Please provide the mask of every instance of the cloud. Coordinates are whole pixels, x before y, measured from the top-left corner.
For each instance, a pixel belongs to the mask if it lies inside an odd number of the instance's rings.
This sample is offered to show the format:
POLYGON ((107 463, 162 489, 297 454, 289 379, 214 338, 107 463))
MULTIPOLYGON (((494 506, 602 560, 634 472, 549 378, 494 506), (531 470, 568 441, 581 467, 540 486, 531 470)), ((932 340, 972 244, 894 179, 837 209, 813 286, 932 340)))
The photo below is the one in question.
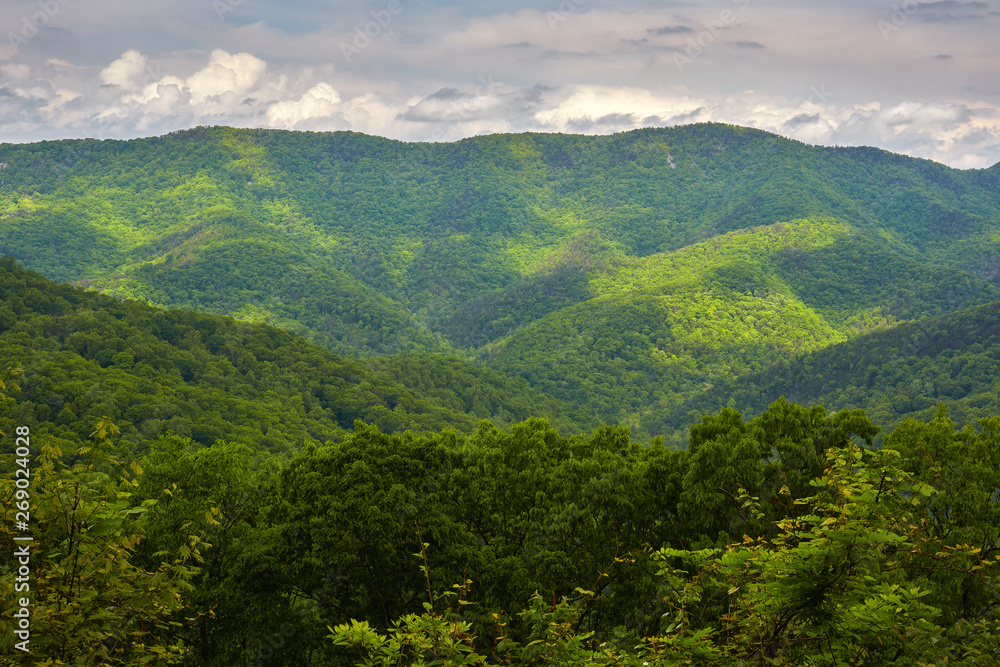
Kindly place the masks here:
MULTIPOLYGON (((241 2, 220 18, 207 0, 179 0, 175 3, 121 3, 117 0, 89 0, 94 4, 69 3, 38 36, 13 55, 0 53, 0 142, 87 136, 124 138, 162 133, 201 124, 320 130, 348 129, 406 140, 457 139, 479 133, 535 131, 606 133, 639 127, 713 121, 753 126, 812 143, 874 145, 959 166, 984 166, 1000 161, 1000 96, 995 85, 995 2, 924 1, 887 39, 877 29, 892 9, 856 0, 835 5, 777 0, 773 3, 724 2, 736 20, 723 20, 719 5, 703 0, 656 2, 645 0, 574 2, 554 26, 547 17, 559 5, 511 1, 497 4, 405 3, 387 30, 347 64, 339 47, 379 6, 309 0, 292 12, 274 4, 241 2), (694 42, 701 47, 693 63, 680 73, 670 52, 686 54, 694 42)), ((0 25, 15 25, 36 0, 0 2, 0 25)))
POLYGON ((918 4, 921 9, 945 10, 960 9, 966 10, 973 9, 989 9, 989 3, 978 0, 964 2, 957 0, 938 0, 930 2, 919 2, 918 4))
POLYGON ((596 118, 583 117, 568 119, 565 130, 576 133, 605 133, 633 129, 638 125, 635 115, 626 113, 612 113, 596 118))
POLYGON ((783 124, 783 128, 790 129, 795 128, 798 126, 813 124, 819 122, 821 117, 819 113, 810 114, 802 113, 789 119, 783 124))
POLYGON ((953 104, 924 104, 917 102, 904 102, 887 110, 880 115, 882 121, 886 127, 895 128, 916 128, 923 129, 937 127, 950 128, 956 125, 968 123, 971 116, 970 110, 964 106, 953 104))
POLYGON ((412 105, 398 116, 399 120, 424 123, 467 123, 471 121, 502 120, 503 129, 509 127, 508 121, 522 118, 537 109, 548 88, 537 86, 527 89, 520 89, 482 78, 473 91, 461 91, 453 87, 442 88, 424 97, 412 105))
POLYGON ((646 30, 648 33, 659 36, 682 33, 689 33, 694 31, 690 27, 680 25, 676 26, 665 26, 658 28, 646 30))
POLYGON ((754 127, 806 142, 825 145, 876 145, 896 152, 934 159, 961 168, 988 166, 1000 160, 1000 107, 989 105, 942 104, 907 101, 883 108, 879 103, 834 105, 830 100, 818 102, 814 99, 797 102, 778 97, 750 94, 746 97, 732 96, 721 99, 652 91, 626 87, 576 86, 571 93, 534 114, 538 129, 562 132, 602 133, 646 126, 680 125, 701 122, 721 122, 754 127))
POLYGON ((136 50, 129 50, 99 73, 99 77, 102 83, 120 88, 127 89, 134 86, 139 75, 143 73, 146 66, 147 57, 136 50))
POLYGON ((534 115, 534 121, 547 131, 565 131, 591 133, 597 131, 632 129, 639 126, 639 119, 654 118, 667 124, 675 124, 675 118, 693 113, 704 106, 704 99, 677 95, 659 94, 640 88, 580 85, 568 88, 569 94, 562 90, 564 98, 556 104, 539 110, 534 115))
POLYGON ((267 109, 266 116, 269 125, 282 128, 293 129, 297 127, 305 121, 321 118, 333 118, 338 111, 341 100, 339 93, 328 83, 323 82, 312 87, 296 101, 286 101, 276 102, 267 109))
POLYGON ((220 49, 212 51, 208 65, 188 78, 186 82, 187 88, 191 95, 193 104, 201 104, 210 98, 229 95, 240 96, 250 91, 260 79, 266 68, 266 62, 248 53, 230 54, 220 49))
POLYGON ((996 16, 997 12, 991 11, 988 3, 979 1, 961 2, 954 0, 941 0, 934 2, 918 2, 918 15, 921 20, 929 22, 948 22, 978 20, 992 16, 996 16))
POLYGON ((9 64, 0 65, 0 76, 2 76, 2 80, 20 80, 27 79, 31 74, 31 67, 25 64, 7 63, 9 64))

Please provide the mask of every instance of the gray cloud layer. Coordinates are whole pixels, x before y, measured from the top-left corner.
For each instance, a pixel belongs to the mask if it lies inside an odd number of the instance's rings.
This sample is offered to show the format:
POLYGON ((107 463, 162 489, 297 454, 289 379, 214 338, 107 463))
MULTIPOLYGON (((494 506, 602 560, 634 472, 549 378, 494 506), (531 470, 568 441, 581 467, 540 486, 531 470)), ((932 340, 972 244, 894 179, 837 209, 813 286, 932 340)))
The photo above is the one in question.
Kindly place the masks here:
POLYGON ((147 136, 201 124, 317 130, 349 129, 409 140, 449 140, 487 132, 546 131, 604 133, 644 126, 716 121, 753 126, 811 143, 878 146, 963 167, 986 167, 1000 161, 1000 95, 996 38, 1000 24, 999 2, 949 0, 876 4, 859 0, 834 3, 744 0, 674 2, 554 0, 537 4, 510 1, 475 4, 376 0, 367 4, 309 0, 289 6, 266 0, 179 0, 169 3, 138 3, 119 0, 9 0, 0 7, 0 141, 20 142, 54 138, 147 136))

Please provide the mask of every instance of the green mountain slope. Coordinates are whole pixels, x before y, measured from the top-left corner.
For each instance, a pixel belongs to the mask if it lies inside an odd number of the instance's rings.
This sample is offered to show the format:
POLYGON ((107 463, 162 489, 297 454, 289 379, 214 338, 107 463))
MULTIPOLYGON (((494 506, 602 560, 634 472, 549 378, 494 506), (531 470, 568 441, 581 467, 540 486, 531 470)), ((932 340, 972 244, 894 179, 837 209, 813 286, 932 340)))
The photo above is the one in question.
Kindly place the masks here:
POLYGON ((268 326, 237 322, 226 317, 150 307, 51 282, 7 258, 0 260, 0 367, 21 369, 13 381, 20 387, 7 393, 14 400, 0 405, 0 430, 11 432, 15 425, 31 425, 33 433, 49 432, 67 440, 86 441, 97 420, 108 415, 121 429, 123 450, 141 451, 169 430, 208 446, 220 438, 280 453, 307 443, 337 439, 359 418, 389 431, 428 431, 449 427, 468 432, 483 418, 503 425, 543 413, 568 431, 580 431, 592 424, 588 419, 578 420, 572 410, 517 381, 461 361, 428 355, 368 360, 340 357, 287 332, 268 326))
POLYGON ((646 427, 657 432, 681 431, 700 416, 729 405, 747 414, 755 414, 781 396, 808 404, 821 403, 829 409, 860 408, 877 417, 890 430, 909 417, 925 420, 933 418, 939 402, 947 406, 949 415, 959 423, 971 423, 994 414, 1000 406, 1000 301, 940 316, 907 322, 801 356, 790 362, 779 363, 761 371, 726 380, 710 390, 687 397, 683 403, 652 418, 646 427))
POLYGON ((1000 298, 1000 290, 990 283, 944 267, 921 263, 890 251, 843 222, 827 219, 810 219, 735 232, 676 251, 625 262, 593 279, 589 288, 601 296, 555 312, 523 328, 487 352, 488 361, 509 374, 523 376, 548 393, 580 405, 588 405, 609 420, 655 423, 657 414, 703 388, 752 371, 760 371, 780 359, 840 342, 872 327, 882 326, 926 312, 943 312, 960 303, 983 303, 1000 298))
MULTIPOLYGON (((984 275, 990 270, 976 258, 947 252, 953 244, 989 236, 1000 216, 1000 199, 988 172, 965 172, 872 149, 828 149, 807 146, 759 131, 720 125, 697 126, 643 130, 606 137, 525 134, 478 137, 451 144, 409 144, 351 133, 311 133, 203 128, 150 139, 122 142, 83 140, 0 146, 4 162, 0 248, 56 280, 100 280, 94 285, 171 304, 179 297, 160 281, 169 272, 197 271, 214 278, 221 295, 233 296, 244 288, 225 279, 237 258, 222 254, 212 266, 192 266, 193 257, 219 243, 257 240, 245 253, 249 265, 261 253, 262 273, 273 268, 259 247, 282 249, 287 270, 336 268, 415 314, 425 308, 430 321, 470 301, 545 271, 561 256, 602 257, 610 252, 639 257, 680 248, 725 232, 825 214, 845 221, 899 252, 984 275), (71 258, 65 249, 68 239, 78 239, 87 252, 71 258)), ((266 312, 279 298, 249 286, 266 312)))
POLYGON ((162 306, 188 308, 281 326, 339 354, 363 357, 403 353, 459 355, 518 377, 601 418, 649 425, 692 393, 778 361, 908 319, 950 312, 1000 298, 1000 191, 996 169, 963 171, 870 148, 817 148, 748 128, 704 124, 597 136, 535 134, 482 136, 447 144, 413 144, 357 134, 203 128, 135 141, 65 141, 0 146, 0 249, 49 277, 162 306))

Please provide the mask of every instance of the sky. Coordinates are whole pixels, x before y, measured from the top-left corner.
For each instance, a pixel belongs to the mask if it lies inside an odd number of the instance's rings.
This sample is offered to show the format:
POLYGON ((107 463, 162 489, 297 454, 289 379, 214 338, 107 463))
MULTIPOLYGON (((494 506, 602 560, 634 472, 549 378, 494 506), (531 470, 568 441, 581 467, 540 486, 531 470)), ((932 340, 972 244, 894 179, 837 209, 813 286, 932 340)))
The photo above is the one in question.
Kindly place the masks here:
POLYGON ((1000 0, 872 0, 691 0, 683 2, 568 0, 462 2, 443 0, 0 0, 0 142, 20 143, 62 138, 127 138, 153 136, 204 124, 320 131, 351 130, 408 141, 449 141, 480 134, 534 131, 593 134, 712 121, 754 127, 812 144, 874 146, 963 168, 984 168, 1000 162, 1000 0))

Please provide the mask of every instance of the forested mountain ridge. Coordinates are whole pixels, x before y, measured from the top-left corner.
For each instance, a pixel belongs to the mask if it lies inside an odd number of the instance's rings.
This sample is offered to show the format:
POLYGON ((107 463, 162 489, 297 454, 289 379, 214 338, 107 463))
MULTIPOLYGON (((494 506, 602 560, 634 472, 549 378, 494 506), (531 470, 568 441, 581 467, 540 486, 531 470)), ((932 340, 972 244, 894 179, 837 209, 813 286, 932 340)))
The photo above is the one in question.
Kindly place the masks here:
MULTIPOLYGON (((1000 420, 996 377, 1000 368, 1000 170, 960 171, 871 149, 817 149, 742 127, 694 126, 599 137, 536 135, 480 137, 452 144, 412 145, 350 133, 313 134, 205 128, 134 142, 74 141, 0 147, 0 252, 0 318, 0 431, 17 437, 18 452, 0 460, 3 540, 31 527, 31 649, 45 661, 69 664, 296 665, 422 664, 541 665, 993 664, 1000 632, 1000 420)), ((14 589, 19 553, 0 553, 0 599, 29 610, 14 589)), ((16 626, 0 623, 0 638, 12 646, 16 626)))
POLYGON ((275 454, 289 453, 309 444, 341 439, 358 419, 390 431, 426 432, 448 428, 470 433, 482 418, 506 425, 543 412, 567 431, 579 431, 593 424, 590 418, 529 388, 526 382, 456 359, 426 354, 361 360, 333 354, 285 331, 266 325, 237 322, 228 317, 177 310, 157 309, 135 301, 120 302, 104 295, 54 283, 6 258, 0 259, 0 368, 18 370, 7 393, 11 400, 0 404, 0 431, 10 433, 17 424, 32 424, 32 433, 48 434, 65 441, 85 441, 97 420, 109 417, 121 430, 119 452, 136 457, 169 432, 207 446, 221 439, 275 454))
POLYGON ((950 415, 959 423, 969 423, 1000 410, 1000 301, 955 312, 903 323, 785 361, 757 372, 725 379, 710 390, 692 394, 673 410, 659 413, 647 428, 655 432, 668 432, 683 428, 699 415, 728 406, 749 414, 756 414, 782 395, 792 402, 821 403, 831 409, 860 408, 891 430, 909 417, 926 420, 933 418, 939 405, 946 405, 950 415))
POLYGON ((535 386, 605 420, 644 426, 706 387, 899 321, 949 312, 1000 299, 1000 191, 996 169, 961 171, 871 148, 819 148, 747 128, 707 124, 596 136, 530 134, 481 136, 446 144, 413 144, 356 134, 203 128, 127 142, 83 140, 0 146, 0 249, 50 277, 165 306, 198 309, 282 326, 340 354, 366 356, 407 352, 454 353, 528 380, 535 386))
POLYGON ((870 329, 891 325, 926 312, 947 312, 953 308, 1000 299, 1000 290, 988 282, 944 267, 929 266, 880 248, 862 233, 838 221, 813 219, 735 232, 673 252, 644 258, 590 282, 603 295, 551 314, 527 326, 489 351, 488 362, 509 373, 523 376, 548 393, 577 404, 589 404, 604 418, 624 420, 635 414, 638 424, 652 425, 681 400, 712 385, 848 339, 870 329), (564 362, 556 368, 547 361, 554 357, 564 362))

